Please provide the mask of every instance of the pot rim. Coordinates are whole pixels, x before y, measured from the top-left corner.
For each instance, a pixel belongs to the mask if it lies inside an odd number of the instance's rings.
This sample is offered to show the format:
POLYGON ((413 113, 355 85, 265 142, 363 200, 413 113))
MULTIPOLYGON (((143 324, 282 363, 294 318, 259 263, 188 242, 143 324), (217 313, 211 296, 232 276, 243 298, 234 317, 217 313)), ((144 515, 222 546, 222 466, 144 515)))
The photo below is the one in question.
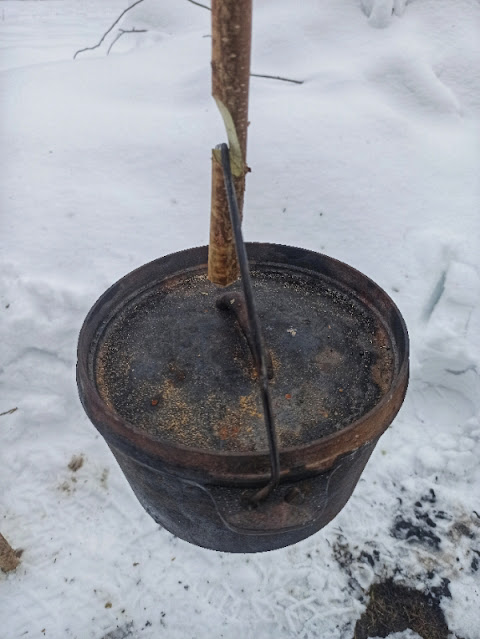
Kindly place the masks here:
MULTIPOLYGON (((104 402, 88 372, 93 338, 98 335, 100 324, 97 314, 125 292, 131 280, 158 269, 164 280, 186 271, 201 270, 207 263, 208 245, 184 250, 157 259, 141 266, 124 276, 103 293, 90 310, 80 331, 77 353, 77 381, 80 398, 87 415, 109 445, 124 451, 141 463, 151 467, 159 465, 165 470, 201 481, 228 484, 257 485, 270 479, 270 459, 268 451, 214 451, 173 444, 152 436, 126 421, 104 402)), ((370 411, 339 431, 308 443, 280 450, 280 480, 297 479, 316 474, 330 468, 337 458, 379 438, 394 419, 404 399, 408 383, 409 369, 409 341, 406 325, 396 305, 387 293, 371 279, 352 267, 331 257, 306 249, 270 243, 246 243, 249 262, 277 265, 332 279, 345 287, 379 316, 388 332, 395 352, 396 368, 390 389, 370 411), (376 307, 381 304, 390 315, 387 319, 376 307), (373 306, 370 297, 374 295, 377 306, 373 306)), ((150 286, 157 285, 161 279, 152 280, 150 286)))

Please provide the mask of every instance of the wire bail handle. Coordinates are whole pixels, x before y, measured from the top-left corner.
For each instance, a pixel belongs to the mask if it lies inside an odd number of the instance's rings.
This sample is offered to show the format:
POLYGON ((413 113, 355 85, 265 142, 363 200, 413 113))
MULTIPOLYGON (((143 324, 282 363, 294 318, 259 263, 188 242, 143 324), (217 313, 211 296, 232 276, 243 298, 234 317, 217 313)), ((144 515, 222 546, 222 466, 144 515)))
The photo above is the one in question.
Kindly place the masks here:
MULTIPOLYGON (((256 309, 246 250, 241 229, 241 222, 230 163, 229 147, 223 143, 215 147, 220 151, 227 199, 237 258, 239 265, 245 305, 246 317, 243 322, 237 314, 241 326, 247 338, 255 363, 257 371, 263 407, 264 419, 268 437, 271 472, 271 480, 250 499, 251 504, 255 505, 264 500, 279 483, 280 467, 278 446, 269 387, 269 368, 271 370, 271 363, 267 357, 259 318, 256 309)), ((220 298, 220 306, 224 299, 220 298)))

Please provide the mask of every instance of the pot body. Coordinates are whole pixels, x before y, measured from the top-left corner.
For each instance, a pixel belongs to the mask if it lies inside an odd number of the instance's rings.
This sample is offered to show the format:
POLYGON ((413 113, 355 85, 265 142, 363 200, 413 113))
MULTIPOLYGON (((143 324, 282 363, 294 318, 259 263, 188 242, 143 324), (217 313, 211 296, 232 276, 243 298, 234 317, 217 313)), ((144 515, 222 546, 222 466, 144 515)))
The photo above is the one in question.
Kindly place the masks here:
POLYGON ((164 528, 183 540, 202 547, 223 552, 244 553, 269 551, 294 544, 316 533, 333 519, 347 503, 377 442, 372 442, 336 460, 330 469, 301 481, 281 483, 267 500, 253 509, 248 509, 247 496, 251 491, 238 486, 224 486, 197 483, 169 473, 160 467, 156 468, 140 463, 130 456, 111 446, 112 452, 141 504, 153 519, 164 528))
MULTIPOLYGON (((401 315, 389 296, 372 281, 354 269, 329 257, 301 249, 269 244, 246 244, 251 267, 258 269, 265 264, 270 268, 324 278, 330 288, 348 292, 372 314, 381 349, 392 350, 392 371, 382 378, 382 368, 376 361, 372 366, 373 376, 382 393, 377 403, 357 419, 327 436, 292 447, 280 448, 280 483, 266 499, 255 508, 251 508, 251 498, 271 477, 268 451, 209 450, 186 446, 146 432, 120 414, 103 395, 97 373, 96 360, 102 335, 115 318, 144 291, 155 284, 168 290, 172 282, 207 269, 207 247, 192 249, 162 258, 137 269, 112 286, 93 306, 81 330, 78 349, 77 379, 80 398, 88 416, 105 439, 140 502, 155 521, 180 538, 202 547, 228 552, 259 552, 280 548, 297 542, 317 532, 337 515, 349 499, 379 438, 395 417, 404 399, 408 382, 408 335, 401 315)), ((183 385, 183 378, 174 367, 178 383, 183 385)))

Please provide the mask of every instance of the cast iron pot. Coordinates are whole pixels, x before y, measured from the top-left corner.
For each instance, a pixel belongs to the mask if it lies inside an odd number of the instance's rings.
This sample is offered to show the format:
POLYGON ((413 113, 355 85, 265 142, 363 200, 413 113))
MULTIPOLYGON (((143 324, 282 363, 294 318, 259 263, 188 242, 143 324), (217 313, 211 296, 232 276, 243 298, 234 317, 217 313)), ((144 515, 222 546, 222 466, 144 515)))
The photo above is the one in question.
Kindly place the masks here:
MULTIPOLYGON (((408 383, 408 336, 404 320, 388 295, 371 280, 351 267, 324 255, 286 245, 246 244, 258 314, 261 320, 271 368, 270 388, 279 449, 280 481, 271 494, 254 508, 251 497, 270 481, 270 460, 255 369, 245 336, 231 315, 218 309, 217 298, 226 294, 206 279, 208 247, 194 248, 155 260, 125 276, 101 296, 88 314, 79 336, 77 374, 80 398, 88 416, 108 444, 141 504, 157 523, 184 540, 206 548, 231 552, 259 552, 287 546, 314 534, 334 518, 347 502, 378 440, 395 417, 403 401, 408 383)), ((233 304, 240 289, 238 283, 228 288, 233 304)))

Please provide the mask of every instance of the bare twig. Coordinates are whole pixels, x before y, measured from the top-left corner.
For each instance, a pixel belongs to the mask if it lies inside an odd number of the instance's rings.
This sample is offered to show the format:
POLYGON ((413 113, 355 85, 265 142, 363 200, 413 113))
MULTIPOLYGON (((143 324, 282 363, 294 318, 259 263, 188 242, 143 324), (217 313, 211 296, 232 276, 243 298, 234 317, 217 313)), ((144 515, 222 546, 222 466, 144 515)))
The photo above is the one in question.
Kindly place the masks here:
POLYGON ((107 56, 108 56, 115 43, 126 33, 144 33, 148 31, 147 29, 137 29, 133 28, 129 30, 119 29, 119 32, 117 36, 112 42, 109 47, 107 51, 107 56))
POLYGON ((125 14, 137 5, 144 1, 142 0, 138 0, 135 2, 122 12, 115 21, 110 27, 103 35, 100 41, 95 45, 91 47, 86 47, 77 51, 72 58, 75 59, 78 54, 82 52, 95 49, 101 46, 106 37, 113 29, 118 23, 125 14))
POLYGON ((208 10, 211 11, 211 8, 206 5, 203 4, 198 2, 195 0, 187 0, 191 3, 208 10))
POLYGON ((268 75, 251 73, 251 77, 255 77, 272 79, 298 84, 302 84, 305 82, 302 80, 298 80, 286 78, 285 77, 268 75))
POLYGON ((18 406, 7 411, 0 413, 0 417, 1 416, 12 414, 16 411, 18 410, 18 406))
POLYGON ((116 37, 112 42, 109 47, 107 51, 107 56, 108 56, 111 50, 114 45, 120 38, 123 34, 124 33, 120 30, 116 37))

